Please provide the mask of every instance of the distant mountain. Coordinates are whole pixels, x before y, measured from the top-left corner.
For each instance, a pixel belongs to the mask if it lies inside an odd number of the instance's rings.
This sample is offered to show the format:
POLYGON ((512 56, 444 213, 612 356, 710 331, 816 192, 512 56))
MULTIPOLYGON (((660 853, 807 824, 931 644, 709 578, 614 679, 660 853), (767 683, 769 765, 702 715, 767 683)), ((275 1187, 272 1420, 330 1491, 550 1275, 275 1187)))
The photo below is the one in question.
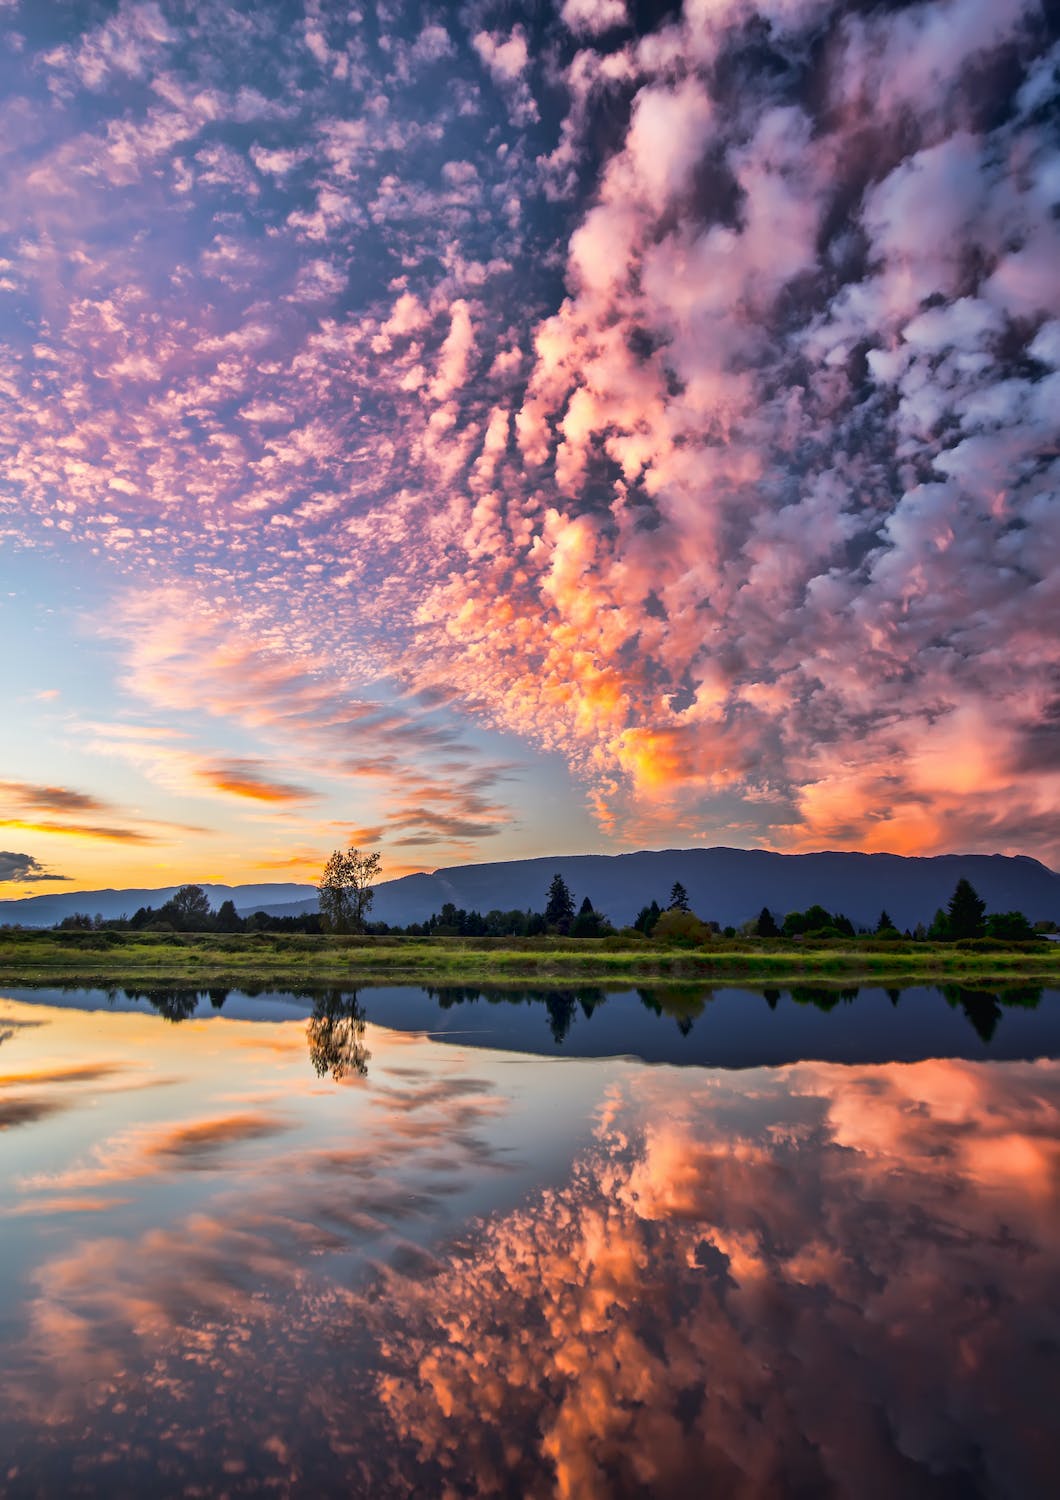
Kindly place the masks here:
MULTIPOLYGON (((181 887, 177 885, 160 888, 136 888, 65 892, 0 902, 0 923, 15 923, 35 927, 48 927, 75 913, 100 914, 106 920, 132 915, 140 906, 160 907, 181 887)), ((203 882, 201 886, 215 909, 229 898, 243 914, 279 903, 310 902, 308 909, 316 910, 316 886, 293 883, 271 883, 230 886, 203 882)))
MULTIPOLYGON (((756 850, 716 848, 636 852, 631 854, 564 856, 452 867, 379 884, 371 916, 395 926, 425 919, 448 902, 467 909, 542 909, 551 876, 561 873, 579 904, 585 895, 618 926, 632 921, 640 907, 654 899, 664 906, 675 880, 686 886, 692 908, 702 917, 733 926, 757 915, 763 905, 780 915, 818 903, 832 911, 841 911, 857 924, 873 925, 884 906, 901 929, 930 922, 937 908, 946 906, 959 877, 968 878, 992 911, 1022 910, 1031 920, 1060 919, 1060 876, 1033 858, 995 855, 952 855, 921 857, 841 852, 786 855, 756 850)), ((132 913, 140 904, 161 905, 177 887, 156 890, 76 892, 0 903, 0 921, 46 927, 75 911, 101 912, 105 918, 132 913)), ((254 886, 203 885, 215 907, 229 897, 244 916, 257 909, 284 916, 316 910, 316 892, 312 885, 270 884, 254 886)))
POLYGON ((829 910, 843 912, 857 924, 874 925, 883 906, 902 929, 931 921, 936 910, 946 905, 959 878, 968 878, 992 911, 1022 910, 1031 920, 1060 919, 1060 876, 1032 858, 995 855, 952 855, 921 857, 838 852, 786 855, 766 851, 715 848, 639 852, 619 855, 559 856, 512 862, 460 866, 383 883, 378 888, 371 916, 395 925, 422 920, 448 901, 468 909, 542 909, 551 875, 561 873, 578 905, 585 895, 618 926, 631 922, 640 908, 654 899, 664 906, 675 880, 685 885, 693 911, 722 925, 737 925, 757 915, 764 905, 781 915, 817 902, 829 910))

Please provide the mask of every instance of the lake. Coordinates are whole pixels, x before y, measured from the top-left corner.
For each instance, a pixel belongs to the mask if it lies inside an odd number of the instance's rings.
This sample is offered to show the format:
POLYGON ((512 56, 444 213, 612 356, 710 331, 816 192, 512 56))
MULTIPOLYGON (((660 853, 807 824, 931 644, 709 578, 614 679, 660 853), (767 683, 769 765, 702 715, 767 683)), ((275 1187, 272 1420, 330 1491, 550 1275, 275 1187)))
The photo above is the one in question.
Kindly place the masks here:
POLYGON ((5 1495, 725 1496, 1028 1497, 1052 1495, 1060 1465, 1060 991, 698 987, 610 991, 588 988, 514 992, 403 987, 301 993, 0 988, 0 1491, 5 1495))

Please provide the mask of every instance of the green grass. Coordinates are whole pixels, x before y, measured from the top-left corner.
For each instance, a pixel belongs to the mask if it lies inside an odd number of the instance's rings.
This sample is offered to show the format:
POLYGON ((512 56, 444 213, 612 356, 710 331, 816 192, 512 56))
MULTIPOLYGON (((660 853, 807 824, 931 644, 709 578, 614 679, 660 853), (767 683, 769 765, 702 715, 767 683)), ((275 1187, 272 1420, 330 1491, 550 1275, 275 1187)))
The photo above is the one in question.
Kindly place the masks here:
POLYGON ((886 982, 892 980, 1011 982, 1028 979, 1060 985, 1060 945, 991 943, 933 944, 865 939, 837 940, 806 946, 783 940, 717 939, 695 948, 611 938, 599 940, 375 937, 352 938, 278 934, 233 935, 108 932, 43 932, 0 930, 0 982, 126 985, 154 982, 240 985, 240 981, 277 986, 419 982, 430 984, 610 983, 702 980, 767 984, 795 982, 808 977, 886 982))

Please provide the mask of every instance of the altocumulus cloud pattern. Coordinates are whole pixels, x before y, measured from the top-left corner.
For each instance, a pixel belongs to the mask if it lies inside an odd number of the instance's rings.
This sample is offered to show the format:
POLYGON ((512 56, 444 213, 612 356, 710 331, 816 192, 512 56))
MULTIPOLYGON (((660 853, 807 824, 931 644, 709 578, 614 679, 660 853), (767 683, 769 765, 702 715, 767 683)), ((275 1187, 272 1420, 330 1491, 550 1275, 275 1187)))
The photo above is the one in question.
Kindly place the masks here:
MULTIPOLYGON (((475 840, 504 824, 497 769, 460 744, 458 735, 487 724, 562 757, 589 797, 603 837, 917 850, 980 847, 1060 854, 1057 415, 1060 410, 1060 55, 1055 17, 1034 0, 832 4, 829 0, 568 0, 549 6, 125 1, 76 9, 0 0, 3 84, 0 214, 0 529, 9 543, 108 558, 115 582, 110 619, 143 695, 317 738, 338 773, 379 778, 388 789, 378 833, 404 842, 475 840), (422 716, 443 705, 458 731, 422 716)), ((267 804, 311 795, 245 761, 174 766, 168 768, 267 804)))

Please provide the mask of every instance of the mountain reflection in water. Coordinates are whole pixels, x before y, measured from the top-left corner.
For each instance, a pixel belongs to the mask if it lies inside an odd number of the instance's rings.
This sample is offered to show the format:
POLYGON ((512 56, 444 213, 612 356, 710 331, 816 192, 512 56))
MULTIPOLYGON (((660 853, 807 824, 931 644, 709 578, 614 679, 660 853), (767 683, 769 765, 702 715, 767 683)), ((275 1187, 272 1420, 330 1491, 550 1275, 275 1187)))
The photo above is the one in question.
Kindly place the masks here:
POLYGON ((241 995, 152 1004, 97 994, 96 1009, 0 997, 0 1221, 7 1273, 0 1289, 0 1489, 6 1495, 216 1494, 606 1496, 1030 1497, 1051 1494, 1060 1454, 1054 1411, 1059 1372, 1060 1064, 1049 1053, 1058 997, 918 993, 845 995, 553 992, 531 1003, 336 989, 303 999, 300 1019, 230 1020, 241 995), (771 1026, 840 1027, 865 1005, 860 1047, 883 1035, 881 1058, 855 1063, 810 1058, 767 1067, 648 1067, 627 1057, 539 1056, 466 1035, 469 1016, 525 1018, 559 1051, 554 1024, 567 1042, 612 1017, 642 1017, 684 1047, 715 1024, 733 1057, 728 1010, 742 1007, 744 1044, 756 1056, 771 1026), (935 1011, 977 1053, 894 1061, 882 1021, 904 1033, 935 1011), (372 1024, 386 1004, 412 1026, 414 1002, 464 1023, 443 1040, 372 1024), (987 1061, 1011 1024, 1029 1058, 987 1061))

